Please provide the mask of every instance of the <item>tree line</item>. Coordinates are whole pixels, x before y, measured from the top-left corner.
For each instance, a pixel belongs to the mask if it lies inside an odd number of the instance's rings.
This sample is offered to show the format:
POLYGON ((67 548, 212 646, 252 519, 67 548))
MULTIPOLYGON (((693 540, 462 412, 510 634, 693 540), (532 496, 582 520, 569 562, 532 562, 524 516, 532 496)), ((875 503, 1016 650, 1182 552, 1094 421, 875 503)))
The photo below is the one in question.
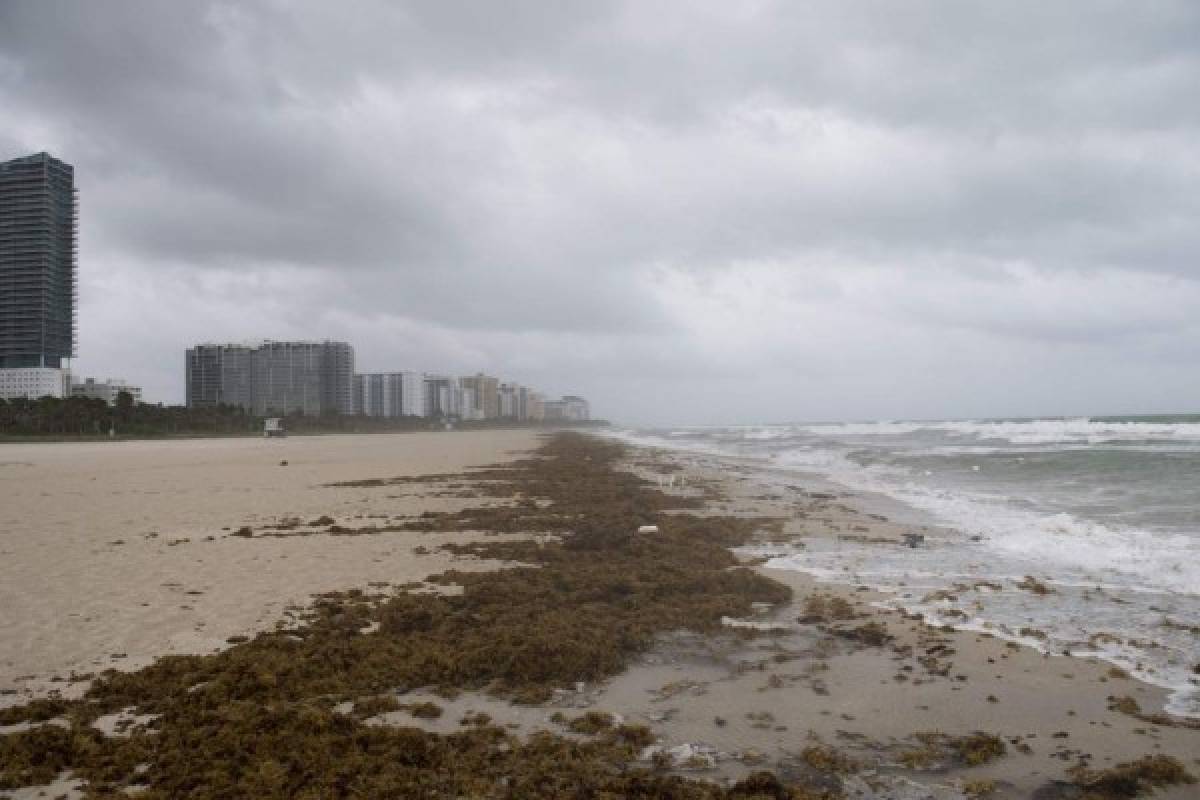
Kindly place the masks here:
MULTIPOLYGON (((101 399, 81 397, 24 399, 0 400, 0 438, 150 438, 174 436, 206 436, 261 435, 265 418, 231 405, 196 408, 134 402, 132 395, 122 391, 112 407, 101 399)), ((439 418, 407 417, 373 417, 332 413, 316 416, 293 413, 280 416, 287 433, 357 433, 410 431, 443 429, 444 421, 439 418)), ((517 424, 514 419, 454 423, 459 428, 501 427, 517 424)))

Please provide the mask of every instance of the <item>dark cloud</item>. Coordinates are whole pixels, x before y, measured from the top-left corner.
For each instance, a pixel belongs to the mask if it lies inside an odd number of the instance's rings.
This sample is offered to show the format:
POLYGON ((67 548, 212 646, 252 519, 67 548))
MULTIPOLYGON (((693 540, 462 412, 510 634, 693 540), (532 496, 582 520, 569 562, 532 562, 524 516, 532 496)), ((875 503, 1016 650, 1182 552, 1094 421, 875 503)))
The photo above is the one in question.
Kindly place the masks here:
POLYGON ((1200 386, 1174 374, 1197 332, 1186 305, 1200 298, 1200 135, 1200 9, 1192 2, 1092 3, 892 3, 466 2, 264 3, 43 2, 7 0, 0 9, 0 157, 46 148, 76 165, 83 205, 82 368, 143 380, 153 397, 179 399, 181 351, 195 339, 346 336, 367 368, 491 369, 559 391, 586 391, 616 418, 679 420, 1151 410, 1192 404, 1200 386), (1130 392, 1130 375, 1145 385, 1148 368, 1177 394, 1130 392), (1045 375, 1095 364, 1077 391, 1045 375))

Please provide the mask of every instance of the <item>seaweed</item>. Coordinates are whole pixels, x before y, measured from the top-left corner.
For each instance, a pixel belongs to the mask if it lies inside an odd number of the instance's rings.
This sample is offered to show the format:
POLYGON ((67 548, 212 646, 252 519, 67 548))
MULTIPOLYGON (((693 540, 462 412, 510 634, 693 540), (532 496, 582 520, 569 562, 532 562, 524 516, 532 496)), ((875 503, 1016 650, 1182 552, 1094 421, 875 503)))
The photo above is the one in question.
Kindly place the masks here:
POLYGON ((895 637, 889 633, 887 627, 879 622, 873 621, 854 628, 828 628, 828 632, 838 637, 857 642, 868 646, 881 647, 893 641, 895 637))
POLYGON ((1044 596, 1045 595, 1056 593, 1054 589, 1030 575, 1026 575, 1022 580, 1016 583, 1017 587, 1035 594, 1044 596))
POLYGON ((442 707, 430 701, 425 701, 401 706, 413 716, 422 719, 433 719, 440 718, 443 713, 442 707))
POLYGON ((595 734, 612 729, 616 720, 611 713, 599 711, 590 711, 569 722, 567 726, 570 731, 581 734, 595 734))
POLYGON ((1107 770, 1094 771, 1083 767, 1077 767, 1070 771, 1073 782, 1084 791, 1083 800, 1119 800, 1123 798, 1134 798, 1160 787, 1195 783, 1196 779, 1189 773, 1178 760, 1166 755, 1147 755, 1135 761, 1122 763, 1107 770))
POLYGON ((1003 740, 994 735, 982 732, 976 732, 963 736, 952 736, 938 732, 922 732, 914 735, 922 747, 903 751, 899 757, 901 763, 911 769, 928 769, 947 764, 972 767, 988 763, 1006 754, 1007 749, 1003 740))
POLYGON ((1166 727, 1186 728, 1200 731, 1200 720, 1172 716, 1162 712, 1150 713, 1144 712, 1136 699, 1130 696, 1111 696, 1107 697, 1109 710, 1116 711, 1145 722, 1166 727))
POLYGON ((820 771, 829 773, 844 774, 856 772, 861 769, 861 764, 856 760, 833 748, 826 745, 814 745, 805 748, 801 753, 802 760, 810 766, 820 771))

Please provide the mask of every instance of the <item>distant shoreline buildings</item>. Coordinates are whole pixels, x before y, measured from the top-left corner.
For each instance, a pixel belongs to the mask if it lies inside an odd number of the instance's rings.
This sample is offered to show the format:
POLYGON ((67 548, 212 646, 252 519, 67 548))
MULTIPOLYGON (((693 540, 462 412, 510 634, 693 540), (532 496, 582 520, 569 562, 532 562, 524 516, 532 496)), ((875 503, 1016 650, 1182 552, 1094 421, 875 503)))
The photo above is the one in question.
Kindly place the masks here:
MULTIPOLYGON (((577 395, 551 401, 535 390, 485 374, 454 376, 405 371, 356 374, 353 346, 339 341, 265 341, 248 344, 199 344, 186 350, 185 402, 189 409, 230 405, 258 416, 293 414, 437 418, 449 420, 580 421, 591 419, 588 403, 577 395)), ((78 251, 79 198, 72 166, 44 152, 0 162, 0 400, 79 397, 98 399, 115 406, 122 391, 139 403, 143 390, 118 379, 73 381, 69 366, 77 347, 78 251)))
POLYGON ((257 343, 201 344, 188 349, 185 356, 186 403, 191 409, 231 405, 258 416, 301 414, 311 416, 334 414, 389 418, 409 417, 472 421, 494 420, 579 422, 591 419, 588 401, 575 395, 552 401, 533 389, 480 373, 458 376, 410 371, 355 373, 353 347, 346 342, 326 341, 262 342, 257 343))

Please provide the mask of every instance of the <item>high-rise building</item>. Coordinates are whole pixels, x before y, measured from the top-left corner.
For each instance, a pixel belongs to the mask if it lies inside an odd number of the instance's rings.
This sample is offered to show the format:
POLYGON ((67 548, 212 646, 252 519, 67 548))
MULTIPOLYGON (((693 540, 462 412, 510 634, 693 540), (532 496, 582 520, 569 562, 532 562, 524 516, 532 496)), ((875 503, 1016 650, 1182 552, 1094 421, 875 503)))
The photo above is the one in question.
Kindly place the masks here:
POLYGON ((380 417, 426 416, 426 396, 424 376, 416 372, 398 372, 394 373, 374 373, 358 374, 354 376, 354 413, 380 417))
POLYGON ((19 386, 29 384, 29 391, 62 396, 69 393, 69 376, 45 371, 67 368, 76 348, 75 312, 77 284, 77 238, 78 210, 73 167, 42 152, 0 163, 0 369, 21 369, 25 372, 9 375, 4 381, 12 391, 20 391, 19 386))
POLYGON ((543 394, 535 391, 530 391, 527 396, 526 407, 526 419, 532 421, 543 421, 545 418, 545 398, 543 394))
POLYGON ((497 416, 502 419, 519 420, 526 419, 523 413, 522 402, 524 388, 514 383, 500 383, 498 391, 498 407, 497 416))
POLYGON ((429 415, 426 403, 425 381, 422 373, 411 371, 400 372, 402 383, 401 388, 402 392, 401 413, 406 416, 413 416, 424 417, 429 415))
POLYGON ((425 400, 426 415, 430 417, 446 417, 450 415, 443 400, 450 386, 451 382, 456 380, 444 375, 426 374, 424 378, 425 400))
MULTIPOLYGON (((477 419, 493 419, 499 416, 499 379, 480 373, 473 376, 462 377, 459 382, 464 390, 471 390, 474 396, 472 405, 470 418, 477 419)), ((469 416, 464 412, 464 419, 469 416)))
POLYGON ((281 342, 267 341, 259 344, 204 344, 188 349, 186 357, 187 403, 189 407, 203 407, 224 404, 237 406, 257 415, 300 413, 312 416, 328 413, 354 413, 354 350, 349 344, 342 342, 281 342))

